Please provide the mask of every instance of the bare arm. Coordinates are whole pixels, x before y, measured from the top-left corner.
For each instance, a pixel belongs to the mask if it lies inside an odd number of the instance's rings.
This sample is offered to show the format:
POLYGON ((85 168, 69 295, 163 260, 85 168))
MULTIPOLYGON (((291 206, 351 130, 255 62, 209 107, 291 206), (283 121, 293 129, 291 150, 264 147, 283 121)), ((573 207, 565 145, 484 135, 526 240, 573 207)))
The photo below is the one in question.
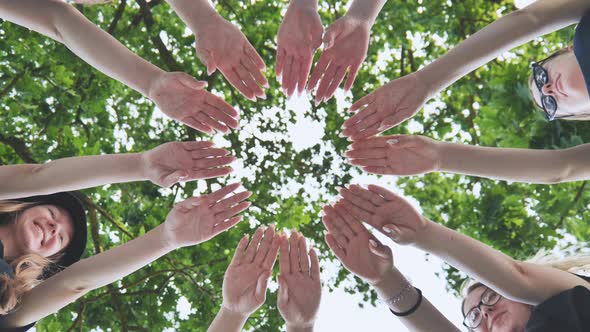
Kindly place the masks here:
POLYGON ((442 142, 438 142, 439 146, 440 171, 512 181, 549 184, 590 179, 590 144, 584 144, 572 148, 560 150, 546 150, 499 148, 492 148, 442 142))
POLYGON ((250 203, 242 201, 252 194, 248 192, 230 194, 239 187, 238 183, 221 188, 217 191, 205 196, 190 198, 176 205, 168 215, 164 223, 140 237, 110 250, 80 261, 44 281, 23 296, 19 309, 9 315, 3 316, 0 322, 1 327, 13 327, 24 326, 55 312, 89 292, 118 280, 148 264, 172 250, 201 243, 228 229, 240 221, 241 216, 234 216, 247 208, 250 203))
POLYGON ((427 83, 430 97, 450 85, 465 75, 507 51, 545 34, 555 31, 572 24, 579 22, 585 11, 590 8, 590 2, 583 0, 538 0, 532 4, 522 9, 517 10, 497 20, 468 38, 456 47, 420 71, 420 77, 427 78, 421 81, 427 83))
POLYGON ((438 256, 454 267, 466 273, 473 278, 492 288, 503 296, 512 300, 529 304, 536 305, 563 291, 579 285, 587 286, 587 282, 570 273, 550 267, 518 261, 480 242, 433 222, 429 221, 417 237, 415 245, 419 248, 438 256))

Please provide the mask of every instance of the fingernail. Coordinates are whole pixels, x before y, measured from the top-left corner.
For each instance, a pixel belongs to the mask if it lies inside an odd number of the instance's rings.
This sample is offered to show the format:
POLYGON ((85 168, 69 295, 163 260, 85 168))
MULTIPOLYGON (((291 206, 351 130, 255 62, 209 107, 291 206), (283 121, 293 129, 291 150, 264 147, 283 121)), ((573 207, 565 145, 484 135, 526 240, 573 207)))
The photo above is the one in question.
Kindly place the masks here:
POLYGON ((388 144, 393 145, 398 143, 400 141, 397 139, 390 139, 386 141, 388 144))
POLYGON ((390 234, 392 233, 392 230, 387 226, 383 226, 382 228, 385 233, 390 234))
POLYGON ((347 137, 344 133, 345 132, 340 132, 338 136, 342 138, 347 137))
POLYGON ((270 88, 270 86, 268 82, 265 82, 263 85, 264 88, 270 88))
POLYGON ((339 186, 336 186, 335 189, 339 192, 341 192, 339 191, 343 189, 343 188, 339 186))
POLYGON ((378 131, 383 131, 388 129, 388 126, 384 125, 381 125, 378 129, 378 131))
POLYGON ((315 107, 317 107, 319 105, 321 101, 320 101, 316 99, 314 103, 315 103, 315 107))
POLYGON ((376 242, 372 239, 369 239, 369 242, 372 247, 377 248, 378 246, 376 242))
POLYGON ((259 96, 260 99, 265 100, 266 100, 267 96, 266 98, 266 94, 263 93, 261 96, 259 96))

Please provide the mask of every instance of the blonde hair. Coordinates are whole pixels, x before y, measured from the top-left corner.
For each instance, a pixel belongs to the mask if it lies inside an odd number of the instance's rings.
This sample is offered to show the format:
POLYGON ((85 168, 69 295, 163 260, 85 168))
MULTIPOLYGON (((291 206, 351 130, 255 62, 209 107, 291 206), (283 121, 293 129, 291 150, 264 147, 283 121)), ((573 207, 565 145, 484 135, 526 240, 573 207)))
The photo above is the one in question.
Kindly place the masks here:
MULTIPOLYGON (((42 280, 47 268, 53 266, 57 260, 55 257, 46 258, 36 254, 29 254, 14 258, 5 257, 5 261, 11 265, 14 270, 14 278, 4 274, 0 274, 0 315, 5 315, 16 309, 23 295, 39 284, 42 280)), ((18 201, 0 201, 0 225, 14 222, 19 214, 27 209, 40 204, 32 203, 26 203, 18 201)))

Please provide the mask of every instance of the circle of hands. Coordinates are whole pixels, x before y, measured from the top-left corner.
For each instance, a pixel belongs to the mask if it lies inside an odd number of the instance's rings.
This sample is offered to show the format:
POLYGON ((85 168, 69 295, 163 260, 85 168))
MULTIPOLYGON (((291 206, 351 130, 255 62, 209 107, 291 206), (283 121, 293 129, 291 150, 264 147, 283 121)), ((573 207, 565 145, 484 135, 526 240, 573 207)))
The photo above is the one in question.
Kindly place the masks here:
MULTIPOLYGON (((320 269, 316 250, 308 249, 306 239, 294 229, 288 236, 272 227, 260 226, 250 239, 246 234, 238 244, 232 260, 224 276, 222 310, 245 320, 265 302, 267 287, 276 260, 279 255, 278 296, 277 306, 288 327, 305 329, 312 327, 319 309, 321 296, 320 269)), ((367 54, 371 23, 348 14, 338 19, 324 31, 317 8, 303 6, 299 1, 292 1, 279 28, 277 42, 276 75, 287 97, 315 90, 315 106, 333 97, 342 82, 346 91, 350 90, 367 54), (323 42, 324 47, 316 65, 312 70, 314 55, 323 42)), ((366 228, 365 223, 399 244, 414 244, 430 223, 404 199, 383 187, 353 185, 338 190, 341 196, 335 204, 324 207, 322 221, 326 229, 325 241, 334 254, 350 272, 372 285, 381 283, 393 267, 393 256, 390 248, 382 243, 366 228)), ((436 141, 425 137, 409 135, 375 136, 413 116, 430 96, 417 72, 392 81, 354 102, 349 109, 352 116, 343 123, 341 136, 353 141, 345 155, 351 164, 371 173, 403 175, 423 174, 440 169, 440 158, 436 141)), ((196 53, 210 76, 217 70, 245 97, 253 101, 267 98, 264 90, 269 84, 263 73, 266 67, 261 57, 239 29, 218 15, 214 15, 197 32, 196 53)), ((205 90, 207 84, 184 73, 163 73, 150 85, 149 96, 166 115, 196 130, 211 134, 217 132, 226 133, 239 127, 239 113, 222 99, 205 90)), ((241 219, 240 213, 251 204, 245 200, 253 194, 248 191, 236 192, 241 183, 234 183, 204 196, 188 198, 174 207, 163 225, 166 243, 173 249, 203 242, 236 225, 241 219)), ((236 159, 225 149, 216 147, 210 141, 166 143, 141 155, 141 169, 146 178, 158 185, 168 187, 178 182, 217 177, 229 174, 233 170, 228 165, 236 159)))

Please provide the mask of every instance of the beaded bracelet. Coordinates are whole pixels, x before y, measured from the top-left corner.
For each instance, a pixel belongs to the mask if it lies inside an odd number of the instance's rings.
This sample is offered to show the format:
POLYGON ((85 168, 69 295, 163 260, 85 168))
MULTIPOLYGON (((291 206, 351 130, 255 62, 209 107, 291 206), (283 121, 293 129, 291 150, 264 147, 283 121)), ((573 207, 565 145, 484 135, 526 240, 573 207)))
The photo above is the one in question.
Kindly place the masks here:
POLYGON ((402 290, 392 297, 383 301, 389 308, 392 313, 397 316, 406 316, 411 314, 417 310, 421 303, 422 299, 422 295, 421 290, 413 286, 409 280, 406 285, 402 289, 402 290), (400 302, 407 297, 410 293, 410 289, 415 289, 418 293, 419 297, 416 303, 409 310, 402 312, 396 312, 391 309, 391 307, 400 302))
POLYGON ((416 303, 413 307, 406 311, 402 312, 397 312, 393 311, 390 307, 390 311, 395 315, 400 317, 403 316, 407 316, 415 312, 419 307, 422 301, 422 294, 421 290, 415 287, 413 287, 417 292, 419 297, 416 303))

